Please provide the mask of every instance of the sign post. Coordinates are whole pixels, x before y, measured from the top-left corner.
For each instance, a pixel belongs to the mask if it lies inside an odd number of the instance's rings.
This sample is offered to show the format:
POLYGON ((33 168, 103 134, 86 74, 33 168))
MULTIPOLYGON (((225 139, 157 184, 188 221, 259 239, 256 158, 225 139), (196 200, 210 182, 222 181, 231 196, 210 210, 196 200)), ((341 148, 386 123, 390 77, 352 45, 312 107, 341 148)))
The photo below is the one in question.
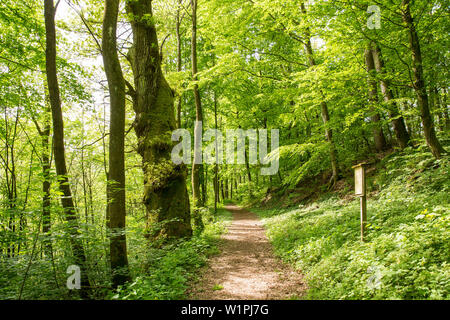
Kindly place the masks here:
POLYGON ((360 209, 361 231, 361 241, 364 241, 364 236, 365 226, 367 222, 366 203, 366 190, 365 171, 365 167, 366 163, 362 163, 352 167, 355 171, 355 194, 360 197, 360 209))

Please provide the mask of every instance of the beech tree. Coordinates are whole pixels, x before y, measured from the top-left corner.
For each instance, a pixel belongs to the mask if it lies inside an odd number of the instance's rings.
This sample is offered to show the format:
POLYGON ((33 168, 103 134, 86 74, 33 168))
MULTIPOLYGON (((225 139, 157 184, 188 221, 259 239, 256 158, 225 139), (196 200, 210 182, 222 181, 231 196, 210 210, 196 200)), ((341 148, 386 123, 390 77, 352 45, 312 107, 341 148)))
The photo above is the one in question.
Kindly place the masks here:
POLYGON ((413 87, 416 94, 424 132, 425 139, 431 151, 436 158, 440 158, 445 151, 436 136, 435 128, 429 106, 429 101, 426 84, 425 82, 423 68, 423 62, 420 43, 416 29, 414 20, 412 16, 410 7, 411 5, 410 0, 403 0, 401 9, 403 20, 407 29, 409 40, 409 46, 411 51, 412 61, 412 66, 414 78, 413 87))
POLYGON ((373 132, 375 144, 377 151, 381 152, 386 149, 386 142, 380 122, 380 116, 378 111, 373 107, 378 104, 378 96, 377 83, 375 79, 375 65, 373 56, 372 52, 372 48, 369 44, 369 47, 365 49, 365 62, 368 75, 369 97, 370 107, 372 115, 371 119, 374 125, 373 132))
POLYGON ((161 60, 155 23, 153 17, 151 0, 127 1, 127 11, 131 18, 130 22, 133 30, 133 46, 129 53, 134 75, 135 91, 135 101, 133 106, 136 116, 134 127, 138 140, 138 152, 143 157, 144 185, 144 202, 147 209, 149 226, 156 222, 164 224, 151 236, 178 237, 184 237, 192 235, 192 228, 190 222, 190 207, 189 198, 186 186, 186 168, 183 164, 177 165, 171 161, 171 152, 174 144, 171 140, 172 131, 176 129, 174 106, 174 95, 161 70, 161 60))
POLYGON ((107 224, 110 230, 110 261, 113 274, 113 286, 123 285, 129 278, 126 238, 125 231, 126 210, 125 191, 125 171, 124 146, 125 124, 125 84, 119 59, 117 52, 117 43, 116 39, 117 23, 120 0, 106 0, 103 24, 102 51, 105 70, 108 82, 110 97, 110 125, 109 146, 108 199, 108 209, 109 211, 107 224))
POLYGON ((394 98, 392 90, 389 85, 389 81, 385 78, 386 74, 386 71, 380 48, 376 43, 372 43, 371 47, 371 51, 377 73, 381 76, 380 82, 380 86, 385 102, 389 104, 388 108, 390 117, 392 120, 393 125, 398 144, 399 144, 400 148, 406 148, 410 143, 410 137, 407 131, 404 119, 399 113, 398 106, 393 100, 394 98))
POLYGON ((197 0, 191 0, 192 16, 192 28, 191 51, 192 74, 192 78, 194 82, 193 87, 194 98, 195 102, 196 120, 194 130, 194 158, 192 166, 192 180, 193 202, 193 219, 195 227, 201 230, 203 227, 202 219, 198 208, 204 205, 200 189, 201 181, 200 181, 203 174, 202 155, 202 150, 201 148, 203 113, 200 94, 197 82, 196 84, 198 71, 197 62, 197 0))
POLYGON ((81 293, 85 298, 89 289, 89 280, 86 265, 86 254, 82 243, 79 237, 80 233, 80 228, 69 182, 68 173, 66 165, 64 139, 64 127, 57 73, 56 56, 56 47, 55 8, 52 0, 44 0, 46 40, 46 70, 48 89, 51 108, 53 129, 53 147, 56 171, 58 176, 59 187, 62 193, 61 200, 70 235, 69 239, 73 250, 75 264, 79 266, 81 270, 81 293))

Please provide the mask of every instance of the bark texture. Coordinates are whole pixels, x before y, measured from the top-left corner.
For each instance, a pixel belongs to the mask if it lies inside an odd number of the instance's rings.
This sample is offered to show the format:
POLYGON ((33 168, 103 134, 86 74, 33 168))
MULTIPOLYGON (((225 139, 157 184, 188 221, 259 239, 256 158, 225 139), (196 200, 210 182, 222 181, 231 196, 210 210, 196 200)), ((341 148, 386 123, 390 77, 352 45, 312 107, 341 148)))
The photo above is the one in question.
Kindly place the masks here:
MULTIPOLYGON (((42 150, 41 160, 43 180, 42 183, 42 190, 43 194, 42 199, 42 230, 45 237, 43 241, 44 245, 44 250, 47 257, 52 258, 52 243, 50 239, 51 231, 51 212, 50 208, 51 202, 50 189, 51 185, 50 180, 50 176, 51 162, 49 153, 50 125, 50 107, 46 107, 45 111, 44 128, 42 129, 38 122, 33 118, 35 125, 40 137, 42 150)), ((48 103, 48 95, 46 95, 46 103, 48 103)))
POLYGON ((80 238, 80 231, 79 224, 69 182, 65 158, 64 135, 63 120, 56 64, 56 41, 55 10, 53 0, 44 0, 45 27, 46 31, 46 72, 53 124, 53 146, 56 170, 58 177, 60 191, 62 192, 61 201, 64 211, 65 218, 68 224, 68 229, 70 236, 70 242, 74 256, 75 264, 79 266, 81 270, 81 295, 86 298, 89 287, 89 282, 86 267, 86 258, 85 251, 80 238))
MULTIPOLYGON (((182 70, 182 64, 181 43, 181 37, 180 30, 181 20, 180 15, 182 3, 182 0, 178 0, 178 3, 176 19, 176 28, 177 50, 177 72, 181 72, 182 70)), ((177 117, 176 116, 177 123, 177 128, 181 128, 181 120, 182 98, 182 93, 179 93, 177 101, 177 111, 176 109, 177 117)))
POLYGON ((192 166, 192 177, 193 207, 193 223, 195 228, 200 230, 204 228, 199 208, 205 205, 204 204, 200 188, 202 180, 203 166, 201 163, 202 155, 201 143, 202 139, 202 129, 200 126, 203 121, 203 113, 200 94, 197 82, 196 84, 198 71, 197 62, 197 0, 191 0, 192 18, 191 58, 192 68, 192 79, 194 82, 193 90, 195 102, 196 118, 196 122, 194 130, 194 143, 195 147, 194 152, 194 160, 192 166))
POLYGON ((411 6, 410 0, 402 0, 402 17, 407 29, 409 37, 409 43, 412 56, 412 66, 414 78, 413 86, 417 96, 417 100, 420 112, 426 142, 435 158, 439 159, 445 151, 438 140, 436 134, 432 116, 430 112, 428 95, 423 70, 423 63, 420 44, 414 21, 411 13, 410 4, 411 6))
POLYGON ((388 105, 389 113, 393 126, 397 142, 401 149, 407 147, 410 143, 410 137, 405 124, 404 118, 400 115, 398 105, 393 101, 394 97, 392 90, 390 88, 389 83, 385 76, 386 76, 386 72, 382 55, 381 50, 378 45, 372 43, 372 54, 376 70, 379 75, 381 75, 380 84, 381 91, 383 95, 385 101, 388 105))
POLYGON ((371 48, 369 44, 369 47, 365 51, 365 59, 366 69, 368 74, 369 100, 371 116, 371 120, 373 124, 373 132, 375 147, 378 152, 381 152, 386 149, 386 141, 382 129, 380 121, 380 116, 375 107, 378 103, 378 95, 377 84, 375 76, 375 66, 371 48))
POLYGON ((119 5, 120 0, 106 0, 103 23, 102 42, 102 51, 104 66, 109 88, 110 98, 110 128, 109 151, 108 198, 109 202, 108 211, 109 220, 107 224, 109 229, 110 251, 110 262, 112 273, 112 279, 113 287, 117 287, 130 280, 128 266, 126 238, 125 230, 126 218, 125 170, 124 144, 125 132, 125 84, 119 59, 117 52, 117 45, 116 36, 119 5))
POLYGON ((148 237, 183 237, 190 236, 192 232, 190 221, 190 206, 186 183, 187 170, 184 164, 176 165, 171 160, 171 152, 174 144, 171 140, 172 131, 176 129, 176 125, 174 109, 174 94, 162 73, 160 56, 157 35, 152 12, 152 1, 148 0, 127 1, 127 11, 130 16, 133 33, 133 46, 129 53, 134 75, 135 91, 135 99, 133 107, 136 114, 134 127, 138 140, 138 151, 143 159, 144 183, 144 202, 147 209, 149 230, 148 237), (158 229, 154 229, 155 223, 159 225, 158 229))
MULTIPOLYGON (((325 133, 326 139, 329 144, 329 151, 330 159, 332 170, 332 176, 330 180, 332 187, 336 184, 338 177, 338 168, 335 144, 333 140, 333 133, 331 128, 329 128, 329 124, 330 118, 329 113, 328 106, 326 102, 322 90, 321 93, 323 100, 321 103, 321 114, 322 118, 325 128, 325 133)), ((309 28, 307 28, 305 34, 304 45, 308 61, 309 67, 314 67, 316 64, 312 47, 311 42, 311 37, 309 28)), ((306 15, 306 9, 304 3, 301 3, 301 10, 304 15, 306 15)))

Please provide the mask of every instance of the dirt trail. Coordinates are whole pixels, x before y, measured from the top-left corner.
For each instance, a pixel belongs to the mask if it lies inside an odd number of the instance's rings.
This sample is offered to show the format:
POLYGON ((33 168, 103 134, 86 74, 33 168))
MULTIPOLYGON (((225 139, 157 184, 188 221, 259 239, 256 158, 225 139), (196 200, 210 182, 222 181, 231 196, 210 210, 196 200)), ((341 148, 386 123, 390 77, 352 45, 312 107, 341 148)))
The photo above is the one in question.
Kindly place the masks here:
POLYGON ((221 253, 210 260, 209 267, 205 270, 198 283, 193 286, 190 296, 193 299, 211 299, 226 300, 231 299, 254 300, 280 300, 294 298, 301 298, 306 288, 301 275, 275 257, 260 220, 255 214, 230 204, 226 209, 233 213, 233 221, 226 234, 222 238, 221 253))

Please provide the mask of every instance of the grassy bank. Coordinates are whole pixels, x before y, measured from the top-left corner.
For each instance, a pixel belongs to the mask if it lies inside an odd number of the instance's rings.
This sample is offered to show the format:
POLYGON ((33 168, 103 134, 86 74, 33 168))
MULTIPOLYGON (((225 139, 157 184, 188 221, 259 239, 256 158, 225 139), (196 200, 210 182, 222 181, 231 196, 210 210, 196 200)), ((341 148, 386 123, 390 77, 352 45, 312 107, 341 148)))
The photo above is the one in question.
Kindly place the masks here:
MULTIPOLYGON (((450 181, 448 157, 435 161, 423 146, 415 150, 409 148, 400 154, 391 154, 377 164, 368 180, 369 189, 367 239, 365 243, 359 240, 359 199, 350 195, 353 191, 349 188, 347 194, 324 194, 314 203, 281 209, 276 205, 272 208, 253 208, 263 219, 270 240, 279 256, 294 265, 304 273, 309 287, 307 298, 314 299, 450 299, 450 232, 449 197, 450 181)), ((348 186, 352 185, 352 177, 348 177, 348 186)))

